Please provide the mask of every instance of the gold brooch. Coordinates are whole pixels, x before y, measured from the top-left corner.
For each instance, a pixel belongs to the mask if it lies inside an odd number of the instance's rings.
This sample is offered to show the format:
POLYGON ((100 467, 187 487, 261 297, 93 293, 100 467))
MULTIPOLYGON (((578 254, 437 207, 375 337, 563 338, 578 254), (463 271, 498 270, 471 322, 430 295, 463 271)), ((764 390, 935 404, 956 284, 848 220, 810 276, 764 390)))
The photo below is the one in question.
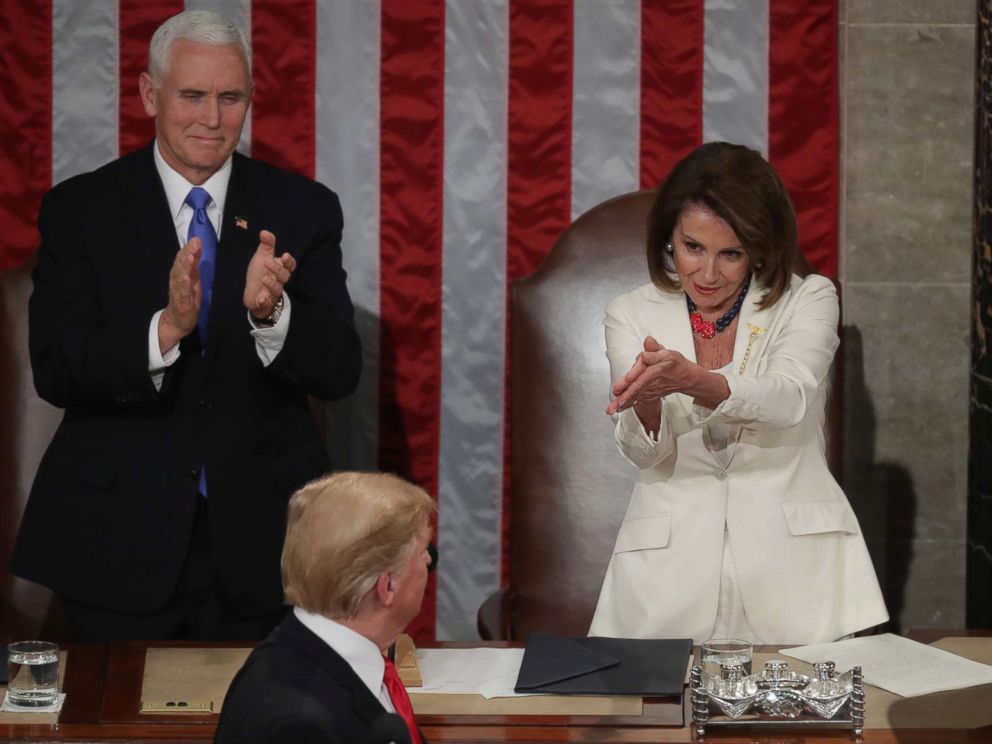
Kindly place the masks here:
POLYGON ((738 374, 743 374, 747 366, 752 347, 758 336, 765 332, 767 328, 758 327, 748 323, 747 325, 750 331, 750 334, 746 350, 739 369, 738 374))

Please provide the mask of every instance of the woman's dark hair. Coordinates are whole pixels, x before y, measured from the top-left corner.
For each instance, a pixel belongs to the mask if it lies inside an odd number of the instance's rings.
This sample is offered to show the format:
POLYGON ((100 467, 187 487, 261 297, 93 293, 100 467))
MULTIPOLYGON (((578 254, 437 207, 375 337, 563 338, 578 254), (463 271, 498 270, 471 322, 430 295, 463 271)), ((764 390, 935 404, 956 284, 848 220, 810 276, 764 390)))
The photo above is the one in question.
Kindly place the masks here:
POLYGON ((729 224, 749 257, 751 269, 756 282, 768 291, 759 305, 763 308, 772 306, 789 286, 796 249, 796 218, 788 193, 774 169, 758 152, 744 146, 715 141, 701 146, 678 163, 661 187, 649 214, 647 252, 650 275, 654 284, 665 291, 680 291, 681 287, 667 245, 671 241, 676 224, 684 209, 690 205, 699 205, 711 211, 729 224))

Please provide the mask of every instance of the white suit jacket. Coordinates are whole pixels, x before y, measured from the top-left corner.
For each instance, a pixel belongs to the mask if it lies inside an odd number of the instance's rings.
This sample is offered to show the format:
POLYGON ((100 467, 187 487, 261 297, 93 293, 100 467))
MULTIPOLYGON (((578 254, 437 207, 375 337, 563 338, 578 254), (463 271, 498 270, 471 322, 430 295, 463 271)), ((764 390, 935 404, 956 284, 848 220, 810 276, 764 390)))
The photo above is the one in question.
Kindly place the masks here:
MULTIPOLYGON (((622 455, 639 471, 599 599, 589 634, 622 637, 690 637, 698 642, 710 636, 717 614, 725 525, 748 621, 757 635, 767 643, 807 643, 828 641, 887 620, 888 616, 869 554, 848 501, 828 469, 824 454, 823 421, 827 374, 837 347, 838 299, 829 279, 814 275, 804 280, 793 277, 790 287, 773 307, 762 310, 757 305, 765 292, 752 282, 740 314, 735 341, 732 373, 726 374, 731 395, 713 411, 694 406, 690 398, 679 393, 665 397, 657 441, 646 433, 632 409, 616 416, 615 437, 622 455), (729 425, 729 462, 725 468, 711 451, 706 424, 718 421, 729 425)), ((610 302, 605 321, 607 350, 614 382, 629 369, 648 336, 696 361, 684 293, 665 293, 649 283, 610 302)))

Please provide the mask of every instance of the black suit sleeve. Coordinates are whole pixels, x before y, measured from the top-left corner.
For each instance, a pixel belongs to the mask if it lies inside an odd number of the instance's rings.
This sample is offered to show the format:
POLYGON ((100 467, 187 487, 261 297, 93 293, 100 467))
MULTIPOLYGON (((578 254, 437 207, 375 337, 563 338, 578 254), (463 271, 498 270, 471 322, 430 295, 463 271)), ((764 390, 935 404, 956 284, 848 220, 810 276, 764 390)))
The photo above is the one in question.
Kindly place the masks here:
POLYGON ((313 189, 315 197, 309 201, 310 219, 317 219, 311 243, 305 246, 281 246, 277 235, 276 255, 283 250, 291 251, 299 263, 286 288, 292 303, 289 330, 282 349, 268 369, 273 374, 319 398, 332 401, 350 394, 357 384, 362 365, 360 341, 353 325, 354 310, 345 285, 346 274, 342 266, 341 240, 343 228, 342 214, 338 197, 323 186, 313 189))
MULTIPOLYGON (((101 252, 100 237, 83 229, 87 200, 72 186, 53 190, 44 197, 39 216, 39 225, 42 241, 33 277, 34 288, 29 305, 29 347, 35 385, 39 396, 58 407, 101 404, 123 405, 156 400, 157 394, 148 370, 148 331, 153 312, 118 312, 104 301, 110 274, 99 262, 110 258, 101 252)), ((128 279, 121 275, 119 281, 125 285, 128 279)))

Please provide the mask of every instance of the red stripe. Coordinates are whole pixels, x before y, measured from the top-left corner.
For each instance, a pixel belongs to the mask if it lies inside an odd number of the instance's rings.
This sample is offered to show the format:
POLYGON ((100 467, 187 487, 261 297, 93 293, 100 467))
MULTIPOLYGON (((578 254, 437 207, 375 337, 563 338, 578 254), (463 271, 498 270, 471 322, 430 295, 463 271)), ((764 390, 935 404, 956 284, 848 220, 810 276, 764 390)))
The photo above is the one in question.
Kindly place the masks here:
POLYGON ((704 24, 703 0, 643 0, 641 11, 641 91, 640 178, 641 188, 657 188, 676 163, 702 143, 702 92, 704 24))
POLYGON ((541 263, 554 242, 569 223, 571 190, 572 28, 571 2, 567 0, 512 0, 510 7, 507 173, 507 271, 509 281, 532 273, 541 263))
POLYGON ((154 31, 168 18, 184 10, 184 0, 120 0, 119 7, 120 68, 119 121, 119 152, 123 155, 147 145, 155 136, 154 120, 145 113, 139 94, 139 76, 148 69, 148 47, 154 31))
POLYGON ((51 28, 52 9, 49 1, 0 0, 0 69, 4 83, 0 88, 0 223, 3 227, 3 236, 0 240, 0 271, 18 267, 31 256, 39 241, 36 220, 41 197, 51 186, 52 89, 51 28))
MULTIPOLYGON (((509 19, 508 119, 507 146, 507 283, 531 273, 539 267, 556 240, 570 222, 571 179, 573 26, 572 3, 568 0, 511 0, 509 19)), ((508 581, 510 438, 511 387, 510 382, 510 306, 508 301, 506 316, 506 381, 504 387, 504 476, 503 481, 501 573, 502 584, 508 581)))
POLYGON ((252 156, 313 178, 315 173, 316 11, 314 0, 252 0, 251 40, 253 51, 253 75, 255 90, 252 108, 252 156))
MULTIPOLYGON (((396 472, 420 485, 437 498, 440 413, 441 335, 442 192, 444 117, 444 0, 383 0, 381 14, 380 122, 380 365, 379 424, 380 468, 396 472)), ((436 585, 432 574, 422 611, 409 630, 418 639, 434 638, 436 585)))
POLYGON ((829 276, 837 276, 839 153, 837 10, 835 0, 808 0, 800 4, 787 0, 770 0, 769 100, 769 159, 785 182, 797 212, 800 247, 816 270, 829 276))

